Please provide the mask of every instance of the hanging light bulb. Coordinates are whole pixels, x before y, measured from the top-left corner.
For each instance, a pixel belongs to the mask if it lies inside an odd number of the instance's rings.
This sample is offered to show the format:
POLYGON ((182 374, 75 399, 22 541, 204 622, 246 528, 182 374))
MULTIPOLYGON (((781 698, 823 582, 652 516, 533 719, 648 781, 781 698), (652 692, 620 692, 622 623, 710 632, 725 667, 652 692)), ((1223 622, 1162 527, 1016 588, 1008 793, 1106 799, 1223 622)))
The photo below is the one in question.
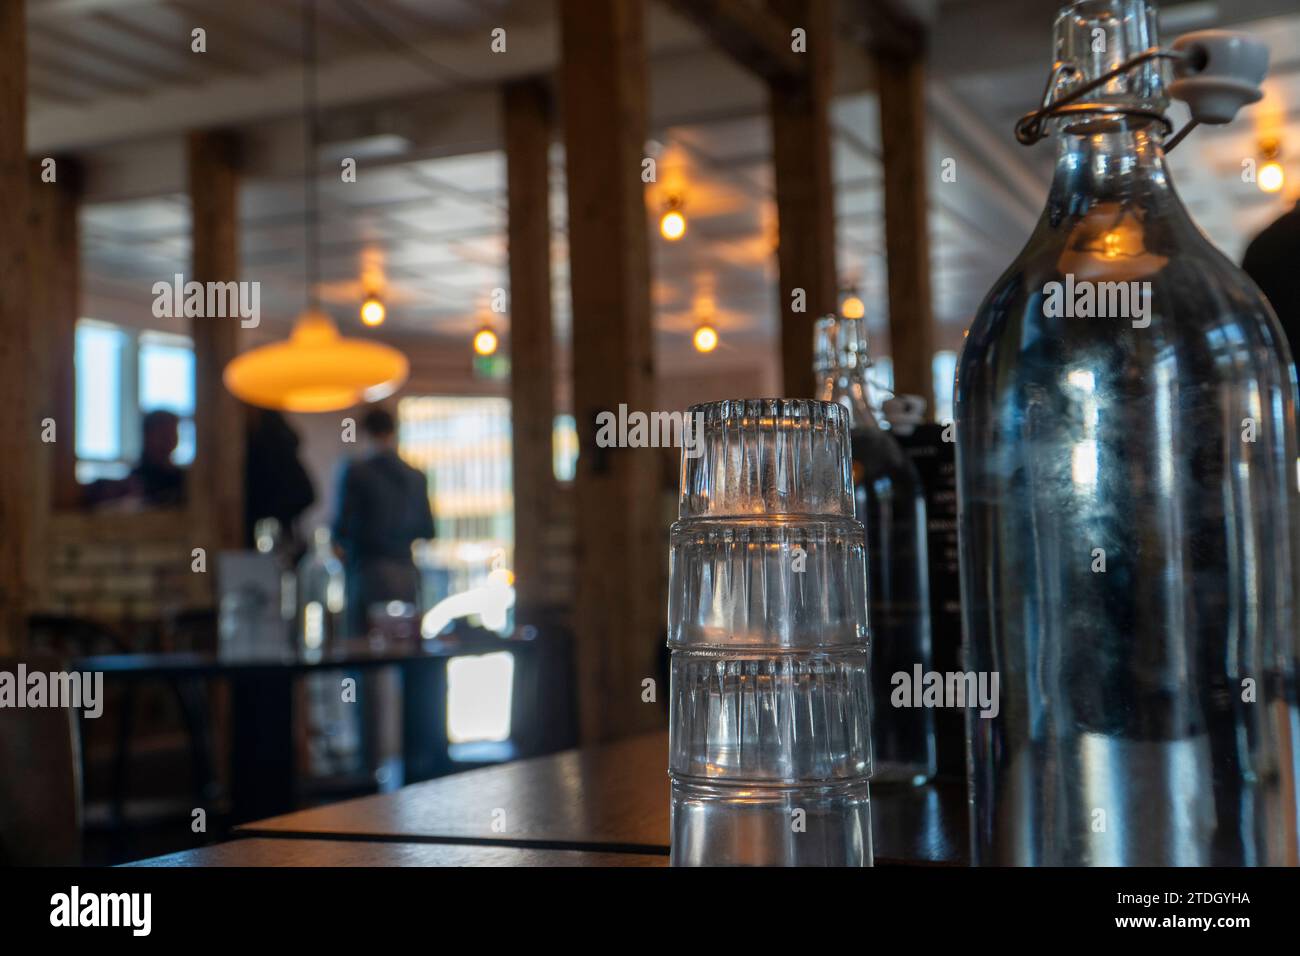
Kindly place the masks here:
POLYGON ((865 305, 862 299, 858 295, 855 290, 850 290, 841 305, 841 313, 844 318, 853 320, 862 319, 865 315, 865 305))
POLYGON ((660 221, 660 231, 662 236, 669 241, 676 241, 682 238, 686 231, 686 220, 681 208, 681 201, 679 197, 670 197, 660 221))
POLYGON ((386 315, 386 309, 384 303, 375 294, 371 294, 363 302, 360 311, 360 317, 363 324, 369 327, 377 327, 385 321, 386 315))
POLYGON ((1260 152, 1264 161, 1257 171, 1256 182, 1260 190, 1266 193, 1276 193, 1282 190, 1285 183, 1285 172, 1279 161, 1280 149, 1280 142, 1273 137, 1260 143, 1260 152))
POLYGON ((1076 280, 1097 281, 1134 281, 1150 276, 1165 266, 1169 259, 1147 246, 1146 228, 1139 214, 1117 202, 1104 201, 1096 203, 1079 218, 1069 235, 1069 240, 1060 256, 1057 267, 1063 275, 1073 275, 1076 280))
POLYGON ((1281 191, 1285 182, 1285 176, 1283 168, 1279 162, 1273 160, 1266 163, 1260 168, 1257 178, 1257 183, 1260 189, 1267 193, 1275 193, 1281 191))
POLYGON ((698 352, 706 354, 711 352, 717 347, 719 340, 718 332, 710 325, 704 322, 695 331, 693 337, 693 345, 698 352))
POLYGON ((497 350, 499 342, 497 334, 489 327, 485 326, 476 333, 473 340, 473 348, 476 353, 483 356, 493 355, 497 350))

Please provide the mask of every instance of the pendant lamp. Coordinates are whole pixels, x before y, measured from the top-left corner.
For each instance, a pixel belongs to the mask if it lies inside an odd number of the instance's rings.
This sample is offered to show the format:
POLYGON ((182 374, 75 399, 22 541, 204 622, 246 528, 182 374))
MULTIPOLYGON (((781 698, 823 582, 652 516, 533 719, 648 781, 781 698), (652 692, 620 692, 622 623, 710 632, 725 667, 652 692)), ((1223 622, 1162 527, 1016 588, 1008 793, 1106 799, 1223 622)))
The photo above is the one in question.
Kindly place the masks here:
POLYGON ((325 412, 345 409, 363 402, 379 401, 395 392, 409 376, 409 362, 399 350, 376 342, 342 336, 332 318, 321 309, 316 292, 318 273, 316 170, 315 75, 315 0, 310 0, 305 6, 303 27, 305 123, 306 127, 304 172, 307 308, 301 313, 289 338, 243 352, 228 363, 222 378, 227 389, 240 400, 256 406, 290 412, 325 412))
POLYGON ((315 307, 301 314, 289 338, 242 353, 228 364, 223 375, 226 388, 241 400, 257 406, 295 412, 321 412, 345 409, 361 402, 376 402, 392 394, 407 379, 409 368, 406 357, 394 348, 361 339, 343 337, 330 317, 315 307))

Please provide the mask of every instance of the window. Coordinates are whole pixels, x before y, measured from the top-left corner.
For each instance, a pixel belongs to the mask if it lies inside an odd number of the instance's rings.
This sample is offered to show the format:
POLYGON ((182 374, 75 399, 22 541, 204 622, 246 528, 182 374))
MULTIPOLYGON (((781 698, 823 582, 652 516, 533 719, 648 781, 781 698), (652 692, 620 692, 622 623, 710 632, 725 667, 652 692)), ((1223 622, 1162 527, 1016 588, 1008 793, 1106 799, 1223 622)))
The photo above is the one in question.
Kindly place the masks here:
POLYGON ((894 376, 892 357, 888 356, 873 356, 871 365, 866 374, 868 386, 868 400, 873 409, 882 408, 884 402, 893 396, 894 376))
MULTIPOLYGON (((498 567, 511 568, 514 537, 510 402, 501 398, 456 397, 407 397, 398 403, 399 452, 408 463, 426 473, 437 536, 417 558, 424 582, 423 604, 434 611, 457 604, 446 616, 466 616, 489 627, 511 627, 508 615, 497 624, 486 611, 486 602, 495 600, 488 576, 498 567)), ((514 670, 513 654, 504 652, 453 659, 448 662, 446 731, 453 746, 508 742, 514 670)))
POLYGON ((78 320, 74 345, 77 479, 84 484, 100 479, 125 477, 138 459, 141 449, 141 422, 147 411, 170 410, 180 417, 180 441, 172 460, 181 467, 193 462, 195 446, 193 414, 195 399, 193 343, 185 336, 151 331, 136 331, 91 319, 78 320))
POLYGON ((557 481, 570 482, 575 479, 579 447, 579 442, 574 416, 567 414, 555 415, 552 435, 553 457, 553 472, 557 481))
POLYGON ((510 407, 507 399, 470 397, 408 397, 398 404, 399 452, 408 463, 426 473, 437 534, 421 562, 434 578, 433 593, 425 595, 428 604, 482 585, 497 561, 511 567, 514 535, 510 407))
POLYGON ((934 354, 932 362, 932 371, 935 407, 935 421, 944 423, 952 420, 953 414, 954 384, 957 352, 949 350, 942 350, 934 354))

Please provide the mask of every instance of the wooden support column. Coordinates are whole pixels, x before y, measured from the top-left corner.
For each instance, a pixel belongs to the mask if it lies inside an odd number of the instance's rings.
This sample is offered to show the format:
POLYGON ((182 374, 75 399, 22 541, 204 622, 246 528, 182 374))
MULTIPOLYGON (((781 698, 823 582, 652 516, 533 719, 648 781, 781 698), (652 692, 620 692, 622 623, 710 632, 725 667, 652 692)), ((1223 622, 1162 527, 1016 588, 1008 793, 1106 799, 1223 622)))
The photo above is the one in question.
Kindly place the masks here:
POLYGON ((24 0, 0 3, 0 197, 0 331, 0 499, 0 650, 0 654, 14 653, 25 645, 25 615, 28 602, 27 549, 30 539, 29 518, 32 511, 32 454, 39 439, 39 423, 32 420, 30 397, 34 381, 30 350, 32 314, 28 271, 29 243, 27 229, 30 176, 26 147, 26 22, 24 0))
POLYGON ((548 91, 541 81, 514 82, 505 88, 503 98, 508 197, 508 252, 509 256, 512 444, 516 593, 516 619, 522 623, 536 623, 546 601, 546 535, 553 512, 556 491, 553 473, 552 438, 554 406, 549 198, 549 154, 551 123, 548 91))
POLYGON ((807 36, 806 69, 798 76, 769 79, 776 199, 779 224, 778 265, 780 270, 782 394, 787 397, 811 397, 814 392, 812 337, 815 318, 838 309, 838 280, 835 259, 835 228, 831 149, 830 101, 833 85, 833 21, 831 0, 768 0, 768 7, 791 29, 802 27, 807 36), (803 312, 795 311, 795 290, 803 290, 803 312))
POLYGON ((32 360, 35 383, 33 414, 39 423, 51 419, 56 425, 56 442, 39 445, 43 460, 38 465, 37 512, 77 508, 81 493, 75 477, 75 326, 80 313, 80 239, 78 218, 81 189, 81 170, 78 161, 70 157, 52 157, 54 182, 46 181, 45 157, 29 160, 30 255, 31 311, 41 320, 33 325, 32 360))
POLYGON ((647 77, 643 0, 561 0, 561 110, 566 148, 572 312, 574 410, 581 440, 576 481, 576 659, 581 737, 586 744, 661 725, 665 687, 658 690, 660 704, 642 702, 642 680, 658 677, 657 661, 666 635, 660 584, 666 560, 661 539, 657 450, 640 448, 599 448, 596 444, 597 415, 625 404, 631 410, 652 411, 653 364, 647 218, 641 176, 647 120, 647 77))
MULTIPOLYGON (((189 474, 188 495, 198 545, 208 548, 208 572, 214 576, 216 550, 243 547, 243 500, 245 429, 242 405, 226 390, 221 380, 224 367, 238 352, 240 317, 196 317, 191 330, 195 348, 196 428, 196 457, 189 474)), ((203 283, 239 280, 237 143, 232 135, 222 132, 202 131, 187 135, 188 178, 192 220, 192 262, 189 279, 203 283)))
MULTIPOLYGON (((923 396, 932 417, 934 402, 932 367, 934 347, 927 187, 931 174, 925 146, 925 70, 923 37, 916 27, 908 40, 877 44, 875 51, 879 97, 885 206, 885 242, 888 281, 890 352, 893 361, 895 392, 923 396)), ((891 32, 896 38, 901 31, 897 26, 891 32)))
POLYGON ((33 480, 28 530, 28 591, 34 608, 45 607, 51 555, 50 529, 54 511, 74 509, 80 504, 80 490, 76 481, 75 328, 80 309, 80 260, 78 215, 81 181, 79 164, 68 157, 42 157, 29 160, 27 200, 29 219, 26 232, 29 240, 28 267, 30 314, 37 319, 30 324, 30 352, 29 417, 42 440, 34 442, 30 459, 33 480), (44 441, 47 422, 52 423, 54 442, 44 441))

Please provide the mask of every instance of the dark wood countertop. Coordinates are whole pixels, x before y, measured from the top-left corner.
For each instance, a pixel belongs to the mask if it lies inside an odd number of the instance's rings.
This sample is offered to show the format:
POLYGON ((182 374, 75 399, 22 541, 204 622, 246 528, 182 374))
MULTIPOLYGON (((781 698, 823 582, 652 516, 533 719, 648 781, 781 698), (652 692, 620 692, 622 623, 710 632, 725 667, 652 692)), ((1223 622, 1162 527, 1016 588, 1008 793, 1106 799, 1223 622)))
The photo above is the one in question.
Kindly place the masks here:
MULTIPOLYGON (((621 741, 603 747, 583 749, 458 774, 409 786, 397 791, 270 818, 239 828, 242 835, 336 837, 416 842, 467 841, 489 845, 667 855, 670 819, 666 732, 658 732, 621 741)), ((886 864, 965 864, 967 855, 965 794, 961 784, 943 783, 917 787, 876 787, 872 793, 873 836, 877 861, 886 864)))
POLYGON ((277 839, 247 838, 141 861, 129 865, 136 867, 270 867, 516 866, 609 867, 667 866, 666 856, 619 853, 529 849, 500 846, 383 842, 329 839, 277 839))

